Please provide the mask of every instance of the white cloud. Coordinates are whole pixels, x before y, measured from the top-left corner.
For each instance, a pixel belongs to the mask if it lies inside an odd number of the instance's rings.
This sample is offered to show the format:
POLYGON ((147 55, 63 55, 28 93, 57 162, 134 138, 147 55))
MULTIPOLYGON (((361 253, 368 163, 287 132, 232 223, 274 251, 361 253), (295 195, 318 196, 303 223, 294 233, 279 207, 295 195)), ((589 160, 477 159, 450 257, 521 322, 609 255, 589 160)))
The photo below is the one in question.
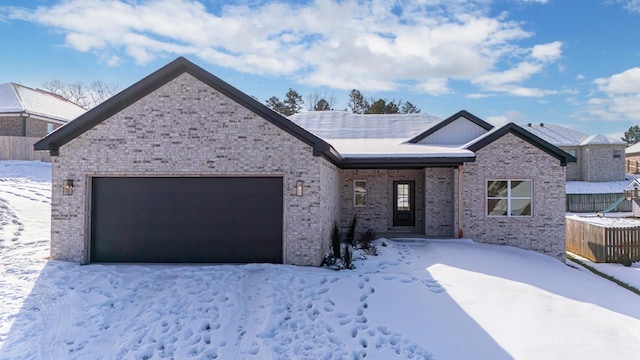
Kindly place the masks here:
POLYGON ((586 112, 593 117, 603 120, 615 120, 640 121, 640 67, 635 67, 618 74, 613 75, 607 78, 598 78, 594 82, 599 92, 589 99, 586 104, 586 112))
POLYGON ((318 0, 301 3, 255 0, 248 5, 222 5, 219 10, 210 10, 199 0, 67 0, 59 3, 34 9, 1 7, 2 18, 26 20, 45 26, 63 35, 66 45, 79 51, 97 53, 101 59, 114 59, 106 63, 116 66, 129 57, 139 64, 146 64, 159 57, 183 55, 197 57, 207 62, 244 72, 269 76, 286 76, 311 86, 326 86, 338 89, 391 90, 409 86, 415 90, 433 94, 450 93, 449 80, 470 81, 480 87, 481 92, 505 92, 520 96, 543 96, 554 92, 525 87, 520 84, 542 71, 544 67, 561 56, 561 42, 555 42, 524 48, 518 45, 518 41, 533 36, 504 13, 491 17, 488 0, 466 0, 454 1, 436 0, 397 3, 379 0, 318 0))
POLYGON ((562 43, 558 41, 546 44, 536 45, 532 48, 531 57, 536 60, 546 63, 547 62, 552 62, 558 59, 561 55, 561 49, 562 43))
POLYGON ((510 110, 501 115, 490 116, 486 118, 487 121, 495 126, 501 126, 511 122, 518 123, 522 122, 525 117, 519 111, 510 110))
POLYGON ((614 0, 615 2, 624 4, 624 8, 632 12, 640 13, 640 0, 614 0))

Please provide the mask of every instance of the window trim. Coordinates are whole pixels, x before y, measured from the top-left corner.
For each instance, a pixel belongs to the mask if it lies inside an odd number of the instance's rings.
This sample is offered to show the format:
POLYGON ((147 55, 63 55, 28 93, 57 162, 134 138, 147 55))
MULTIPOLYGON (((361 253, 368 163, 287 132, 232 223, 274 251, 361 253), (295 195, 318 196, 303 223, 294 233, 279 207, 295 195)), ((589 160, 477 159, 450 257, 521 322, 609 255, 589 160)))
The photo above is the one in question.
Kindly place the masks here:
POLYGON ((613 151, 613 159, 618 159, 622 158, 622 151, 623 150, 615 149, 613 151))
POLYGON ((534 216, 534 184, 533 179, 498 179, 492 178, 494 179, 487 179, 485 182, 485 216, 495 218, 530 218, 534 216), (511 197, 511 183, 518 181, 524 182, 526 181, 530 183, 531 191, 531 197, 511 197), (507 181, 507 197, 489 197, 488 190, 489 182, 494 182, 497 181, 507 181), (488 209, 490 199, 507 199, 507 208, 506 215, 493 215, 489 213, 489 207, 488 209), (529 215, 511 215, 512 200, 530 200, 530 205, 531 209, 529 215))
POLYGON ((353 206, 356 207, 366 207, 367 205, 367 181, 365 180, 354 180, 353 183, 353 206), (357 187, 358 189, 357 183, 364 183, 364 193, 363 191, 364 197, 364 203, 362 204, 358 204, 357 201, 357 187))

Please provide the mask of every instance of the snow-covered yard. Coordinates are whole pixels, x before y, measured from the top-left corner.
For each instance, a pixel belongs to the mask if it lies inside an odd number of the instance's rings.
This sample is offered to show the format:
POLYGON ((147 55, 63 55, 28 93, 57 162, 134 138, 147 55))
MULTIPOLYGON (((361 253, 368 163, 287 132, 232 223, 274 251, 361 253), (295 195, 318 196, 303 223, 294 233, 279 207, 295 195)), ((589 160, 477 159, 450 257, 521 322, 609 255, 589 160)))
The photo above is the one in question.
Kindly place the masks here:
POLYGON ((569 359, 636 358, 640 352, 640 297, 604 279, 536 253, 503 246, 477 244, 469 240, 423 240, 387 241, 379 256, 356 261, 357 270, 347 271, 280 265, 81 265, 44 259, 48 254, 50 195, 49 165, 36 162, 0 162, 0 359, 186 359, 395 359, 569 359))

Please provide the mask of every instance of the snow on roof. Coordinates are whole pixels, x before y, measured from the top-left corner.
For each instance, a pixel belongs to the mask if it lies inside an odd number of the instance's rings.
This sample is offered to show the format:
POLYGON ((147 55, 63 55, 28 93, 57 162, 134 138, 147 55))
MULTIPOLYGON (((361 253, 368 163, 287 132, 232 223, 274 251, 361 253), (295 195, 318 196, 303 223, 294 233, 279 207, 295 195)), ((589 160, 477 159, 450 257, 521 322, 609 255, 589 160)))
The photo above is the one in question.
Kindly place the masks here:
POLYGON ((331 144, 344 158, 377 158, 381 157, 406 158, 465 157, 474 157, 474 152, 458 147, 450 146, 418 144, 408 143, 408 140, 443 121, 435 116, 424 114, 356 114, 345 111, 309 111, 289 116, 290 120, 331 144))
POLYGON ((345 111, 309 111, 292 115, 288 118, 298 125, 311 132, 317 136, 326 140, 333 139, 387 139, 391 138, 407 140, 440 123, 442 120, 434 116, 426 114, 356 114, 345 111))
POLYGON ((624 142, 599 134, 593 135, 588 135, 579 131, 568 128, 560 125, 543 123, 530 123, 528 124, 520 124, 520 126, 535 135, 556 146, 574 146, 589 145, 612 144, 624 144, 624 142))
POLYGON ((389 139, 332 139, 327 141, 345 158, 349 158, 400 157, 424 158, 443 157, 475 157, 474 153, 458 146, 439 146, 420 144, 407 143, 402 139, 387 138, 389 139))
POLYGON ((606 136, 601 134, 594 134, 596 135, 591 135, 586 138, 582 141, 580 145, 596 145, 617 144, 625 144, 625 142, 621 140, 617 140, 606 136))
POLYGON ((38 89, 34 89, 14 83, 5 83, 0 85, 0 113, 17 113, 25 111, 31 114, 62 121, 69 121, 83 114, 86 110, 54 94, 38 89))
POLYGON ((625 153, 628 154, 640 153, 640 142, 638 142, 630 146, 625 149, 625 153))

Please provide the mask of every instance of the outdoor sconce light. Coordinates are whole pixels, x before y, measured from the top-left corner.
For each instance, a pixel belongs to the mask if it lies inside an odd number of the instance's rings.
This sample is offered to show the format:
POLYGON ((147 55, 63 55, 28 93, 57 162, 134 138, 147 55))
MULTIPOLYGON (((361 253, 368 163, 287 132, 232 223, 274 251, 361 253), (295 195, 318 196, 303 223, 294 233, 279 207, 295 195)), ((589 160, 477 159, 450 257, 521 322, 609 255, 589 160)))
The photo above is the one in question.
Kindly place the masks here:
POLYGON ((71 195, 73 194, 74 182, 73 180, 68 179, 63 181, 63 195, 71 195))
POLYGON ((303 191, 304 183, 302 180, 298 180, 296 183, 296 194, 297 196, 301 196, 303 195, 303 191))

